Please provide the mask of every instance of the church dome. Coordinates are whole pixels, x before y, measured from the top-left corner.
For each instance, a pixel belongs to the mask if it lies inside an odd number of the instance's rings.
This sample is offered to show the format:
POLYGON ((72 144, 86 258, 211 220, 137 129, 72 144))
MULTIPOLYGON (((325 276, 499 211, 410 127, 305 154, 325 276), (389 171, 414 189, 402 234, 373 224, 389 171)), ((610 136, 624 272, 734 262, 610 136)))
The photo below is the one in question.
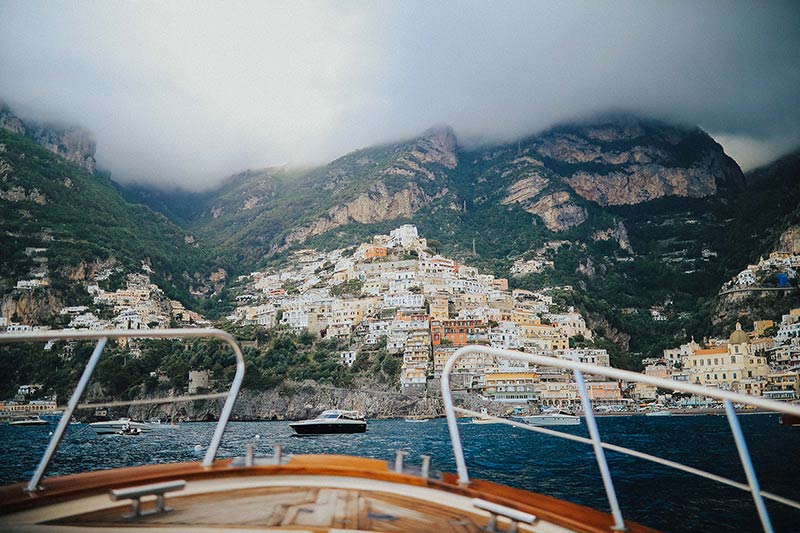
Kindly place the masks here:
POLYGON ((740 344, 750 344, 750 339, 748 334, 742 330, 741 323, 737 322, 735 331, 731 334, 729 339, 729 343, 733 345, 740 344))

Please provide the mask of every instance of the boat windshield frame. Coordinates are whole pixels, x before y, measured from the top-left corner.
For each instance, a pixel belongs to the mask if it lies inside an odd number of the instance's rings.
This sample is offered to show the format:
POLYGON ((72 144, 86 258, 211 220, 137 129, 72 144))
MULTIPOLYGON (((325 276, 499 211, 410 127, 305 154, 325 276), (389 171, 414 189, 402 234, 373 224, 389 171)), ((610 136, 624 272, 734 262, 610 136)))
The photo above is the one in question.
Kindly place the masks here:
POLYGON ((213 464, 223 435, 244 378, 245 362, 241 349, 232 335, 225 331, 212 328, 176 328, 172 329, 142 330, 106 330, 96 331, 74 330, 51 330, 0 334, 0 344, 13 343, 60 341, 98 341, 90 357, 42 457, 26 488, 27 492, 36 492, 42 489, 39 484, 55 454, 69 424, 75 410, 102 406, 113 407, 146 404, 160 404, 191 400, 225 398, 225 402, 202 463, 207 468, 213 464), (215 338, 223 341, 233 350, 236 360, 236 371, 228 391, 224 393, 199 394, 176 397, 124 401, 105 402, 101 404, 82 404, 78 403, 85 390, 106 345, 109 339, 129 339, 132 338, 166 339, 187 338, 215 338))
POLYGON ((773 531, 764 499, 769 499, 800 510, 800 502, 775 494, 761 490, 734 406, 738 403, 752 405, 765 410, 800 416, 800 406, 714 388, 645 375, 630 371, 551 357, 506 350, 479 345, 468 345, 457 350, 445 363, 441 377, 441 390, 453 452, 458 472, 458 483, 467 486, 470 482, 457 421, 457 414, 488 419, 518 428, 592 445, 614 520, 613 530, 626 529, 605 455, 605 449, 632 456, 706 478, 751 493, 764 531, 773 531), (743 468, 748 482, 743 483, 715 474, 625 447, 602 442, 584 379, 585 374, 651 385, 659 388, 722 400, 743 468), (457 361, 464 356, 475 354, 489 355, 497 358, 515 360, 572 372, 576 382, 590 438, 527 424, 490 415, 482 415, 476 411, 455 406, 450 385, 450 377, 457 361))

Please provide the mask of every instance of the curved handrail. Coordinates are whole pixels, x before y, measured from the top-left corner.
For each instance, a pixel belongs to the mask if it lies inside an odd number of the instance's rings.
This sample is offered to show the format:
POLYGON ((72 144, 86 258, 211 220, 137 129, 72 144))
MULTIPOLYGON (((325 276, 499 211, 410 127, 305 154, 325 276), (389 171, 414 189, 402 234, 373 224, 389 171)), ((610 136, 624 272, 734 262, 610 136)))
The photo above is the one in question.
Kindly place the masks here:
MULTIPOLYGON (((77 331, 59 330, 17 333, 0 335, 0 343, 16 343, 37 341, 84 340, 97 340, 97 344, 72 395, 55 431, 27 487, 28 492, 39 491, 39 484, 65 432, 74 411, 78 406, 78 402, 86 387, 108 339, 129 338, 217 338, 228 344, 233 350, 236 360, 236 371, 224 405, 203 462, 204 467, 210 467, 214 460, 244 377, 245 363, 241 349, 232 335, 222 330, 210 328, 175 328, 177 329, 77 331)), ((164 399, 165 403, 175 399, 164 399)))
POLYGON ((441 378, 441 391, 460 484, 469 484, 469 478, 455 412, 486 417, 478 412, 454 407, 450 385, 450 376, 457 360, 469 353, 480 353, 497 357, 533 363, 538 365, 573 370, 591 439, 548 429, 530 426, 489 416, 509 425, 558 437, 593 445, 615 522, 613 529, 625 528, 604 454, 605 449, 630 455, 700 476, 751 492, 765 531, 773 531, 763 499, 763 497, 800 509, 799 502, 760 490, 733 406, 733 402, 753 405, 767 410, 800 416, 800 407, 763 398, 645 375, 630 371, 538 355, 482 346, 465 346, 456 351, 445 364, 441 378), (584 373, 622 380, 648 384, 659 388, 724 400, 728 418, 748 481, 746 485, 717 475, 634 450, 601 442, 583 378, 584 373))

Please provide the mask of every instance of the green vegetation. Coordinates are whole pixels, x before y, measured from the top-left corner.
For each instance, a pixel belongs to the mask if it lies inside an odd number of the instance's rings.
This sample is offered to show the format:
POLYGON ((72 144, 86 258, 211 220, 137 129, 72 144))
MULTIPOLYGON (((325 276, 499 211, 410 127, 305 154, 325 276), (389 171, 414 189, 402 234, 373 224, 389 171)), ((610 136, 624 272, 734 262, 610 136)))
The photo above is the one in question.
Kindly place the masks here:
MULTIPOLYGON (((394 385, 399 377, 401 359, 379 348, 373 351, 363 350, 352 368, 340 364, 338 354, 347 348, 341 341, 320 339, 306 332, 296 334, 281 328, 269 330, 255 326, 240 328, 228 326, 229 331, 240 341, 256 341, 258 346, 243 349, 247 367, 243 388, 257 391, 271 389, 287 381, 314 380, 318 383, 350 388, 357 377, 375 379, 394 385)), ((91 382, 101 385, 104 399, 129 399, 174 391, 182 394, 188 386, 189 370, 209 370, 214 389, 226 390, 235 372, 235 359, 230 349, 219 340, 143 340, 138 343, 139 353, 113 345, 106 346, 91 382)), ((0 398, 12 398, 21 384, 43 384, 40 395, 56 395, 61 403, 65 402, 77 382, 92 351, 93 343, 57 344, 47 351, 35 344, 0 346, 0 398)))
POLYGON ((353 296, 358 296, 360 295, 363 284, 360 280, 355 279, 349 280, 335 286, 331 290, 331 295, 339 297, 348 295, 353 296))
POLYGON ((26 277, 31 267, 31 259, 23 255, 26 247, 47 247, 48 268, 54 281, 72 274, 82 265, 87 266, 99 261, 113 261, 128 271, 139 271, 143 261, 148 261, 155 272, 153 279, 171 297, 195 304, 187 289, 198 271, 202 272, 208 260, 204 252, 183 242, 186 233, 163 216, 142 205, 130 204, 125 201, 107 174, 92 175, 80 167, 51 153, 31 140, 0 130, 0 143, 6 147, 0 157, 12 167, 11 177, 0 186, 5 192, 19 186, 29 198, 33 190, 43 195, 39 202, 28 199, 15 202, 1 200, 0 223, 0 246, 7 251, 0 262, 0 287, 13 287, 12 281, 26 277))

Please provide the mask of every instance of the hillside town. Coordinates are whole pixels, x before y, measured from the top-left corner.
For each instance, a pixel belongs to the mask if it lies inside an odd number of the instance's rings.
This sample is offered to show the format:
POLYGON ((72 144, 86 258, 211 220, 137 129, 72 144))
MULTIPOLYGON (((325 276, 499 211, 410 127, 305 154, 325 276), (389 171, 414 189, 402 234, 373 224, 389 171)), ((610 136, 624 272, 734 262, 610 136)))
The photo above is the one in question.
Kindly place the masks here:
MULTIPOLYGON (((96 330, 125 329, 142 330, 184 326, 207 326, 211 324, 198 313, 185 308, 181 302, 169 299, 164 295, 164 291, 151 281, 148 274, 149 268, 143 264, 143 272, 130 274, 125 277, 125 287, 112 291, 102 289, 99 284, 115 273, 119 269, 106 269, 101 271, 86 285, 86 289, 92 300, 92 306, 84 305, 71 305, 61 308, 59 322, 65 330, 96 330)), ((0 316, 0 330, 10 333, 46 330, 49 326, 19 323, 0 316)), ((36 287, 25 282, 19 281, 16 288, 30 290, 36 287)))
MULTIPOLYGON (((279 325, 325 337, 347 339, 352 349, 340 353, 341 364, 353 365, 359 351, 380 345, 402 359, 400 385, 406 394, 423 394, 436 387, 446 361, 462 345, 479 344, 609 367, 608 351, 590 346, 594 336, 583 316, 572 308, 559 308, 553 295, 571 291, 571 287, 554 287, 538 291, 510 290, 506 281, 431 252, 414 225, 405 225, 352 249, 323 252, 304 250, 295 253, 290 266, 276 271, 254 272, 239 279, 242 294, 237 297, 239 304, 229 319, 234 322, 272 327, 279 325)), ((767 320, 757 322, 757 330, 749 335, 738 329, 727 339, 706 339, 702 346, 694 342, 664 352, 664 357, 644 360, 645 374, 783 399, 797 398, 800 345, 795 337, 800 330, 800 310, 794 310, 777 325, 767 320), (775 337, 763 336, 772 327, 775 337)), ((536 369, 527 364, 475 355, 458 360, 452 386, 500 402, 535 403, 541 406, 574 407, 579 403, 577 387, 568 373, 536 369)), ((629 387, 623 383, 591 380, 587 386, 590 398, 596 406, 622 407, 645 402, 678 402, 668 393, 643 384, 629 387)), ((705 398, 683 398, 682 406, 704 405, 705 398)), ((530 269, 547 266, 531 262, 530 269)))
MULTIPOLYGON (((463 345, 477 344, 609 367, 608 351, 593 346, 594 335, 579 312, 563 303, 572 288, 568 285, 537 290, 509 289, 509 282, 433 252, 414 225, 404 225, 359 246, 325 252, 308 249, 296 251, 282 268, 249 273, 236 279, 237 305, 227 320, 239 326, 279 327, 325 339, 337 339, 349 348, 336 354, 341 365, 352 366, 361 352, 382 349, 401 361, 399 384, 402 393, 417 396, 435 393, 446 361, 463 345)), ((692 341, 643 361, 644 374, 783 400, 797 399, 800 356, 800 310, 795 308, 778 322, 757 320, 751 333, 738 328, 726 339, 704 339, 702 343, 692 341)), ((121 271, 103 269, 85 286, 94 304, 67 306, 60 310, 60 321, 66 329, 131 329, 140 330, 211 325, 201 315, 168 298, 148 276, 153 272, 143 263, 142 272, 124 276, 124 287, 106 291, 99 285, 121 271)), ((458 360, 451 381, 452 387, 500 403, 576 408, 580 403, 578 389, 570 373, 484 355, 471 355, 458 360)), ((681 397, 642 383, 630 384, 590 377, 586 387, 590 400, 601 410, 635 409, 645 404, 691 407, 710 405, 708 399, 681 397)), ((0 328, 10 334, 43 328, 1 319, 0 328)), ((207 387, 208 373, 200 369, 190 372, 190 390, 207 387)), ((548 266, 537 259, 516 265, 514 273, 535 271, 548 266)), ((772 257, 767 261, 793 264, 795 257, 772 257)), ((762 261, 757 268, 762 271, 775 265, 762 261)), ((32 256, 43 250, 31 249, 32 256)))

